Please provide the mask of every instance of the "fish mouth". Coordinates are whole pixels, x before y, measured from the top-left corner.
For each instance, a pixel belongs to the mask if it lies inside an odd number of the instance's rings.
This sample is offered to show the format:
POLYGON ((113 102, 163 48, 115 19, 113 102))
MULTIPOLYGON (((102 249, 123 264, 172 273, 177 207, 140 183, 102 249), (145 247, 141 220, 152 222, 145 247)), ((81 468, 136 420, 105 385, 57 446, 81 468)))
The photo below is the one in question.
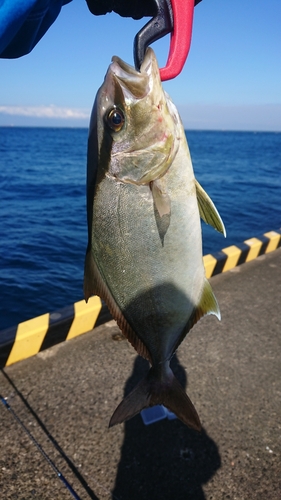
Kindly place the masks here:
POLYGON ((143 98, 151 91, 152 85, 152 76, 158 73, 160 82, 160 78, 157 61, 154 53, 152 49, 148 48, 139 72, 132 66, 123 61, 122 59, 117 56, 113 56, 108 72, 108 76, 111 77, 119 83, 123 91, 125 100, 131 100, 132 98, 139 99, 143 98))

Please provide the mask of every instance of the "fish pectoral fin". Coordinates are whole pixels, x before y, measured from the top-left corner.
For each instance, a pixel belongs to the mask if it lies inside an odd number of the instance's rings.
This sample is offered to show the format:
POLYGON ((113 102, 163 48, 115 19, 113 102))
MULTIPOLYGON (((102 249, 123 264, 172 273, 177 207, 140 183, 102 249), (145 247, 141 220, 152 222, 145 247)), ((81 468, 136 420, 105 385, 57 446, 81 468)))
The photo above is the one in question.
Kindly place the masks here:
POLYGON ((161 218, 165 215, 170 215, 171 211, 171 201, 169 196, 165 188, 161 179, 151 182, 151 188, 154 204, 161 218))
POLYGON ((118 406, 112 416, 109 425, 109 427, 128 420, 136 415, 143 409, 157 405, 163 405, 176 414, 179 419, 190 428, 201 431, 201 424, 198 415, 194 406, 182 387, 175 377, 171 369, 169 369, 164 380, 157 375, 156 370, 152 367, 146 376, 118 406))
POLYGON ((139 338, 134 331, 124 316, 118 305, 114 299, 97 266, 90 250, 86 253, 84 277, 84 295, 86 302, 91 295, 98 295, 101 299, 105 301, 112 316, 117 323, 122 332, 138 353, 140 355, 151 362, 151 357, 147 348, 139 338))
POLYGON ((155 219, 160 239, 163 247, 164 245, 164 238, 167 232, 170 225, 171 213, 171 201, 166 189, 166 183, 164 178, 161 178, 150 183, 150 186, 152 193, 154 208, 155 219))
POLYGON ((221 218, 212 200, 204 190, 198 181, 195 179, 196 192, 199 210, 201 218, 206 222, 204 223, 211 225, 215 229, 220 232, 226 237, 226 232, 225 227, 221 218))

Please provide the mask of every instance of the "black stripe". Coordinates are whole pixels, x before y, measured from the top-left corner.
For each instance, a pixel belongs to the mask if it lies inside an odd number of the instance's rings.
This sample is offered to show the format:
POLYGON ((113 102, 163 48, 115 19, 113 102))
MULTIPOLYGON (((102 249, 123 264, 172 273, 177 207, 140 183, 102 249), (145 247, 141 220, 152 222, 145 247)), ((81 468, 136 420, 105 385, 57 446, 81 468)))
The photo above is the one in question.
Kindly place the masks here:
POLYGON ((265 254, 266 251, 271 240, 267 237, 263 235, 262 235, 256 239, 260 240, 262 243, 258 256, 265 254))
POLYGON ((70 329, 74 319, 75 314, 74 309, 74 305, 72 305, 55 312, 57 313, 50 314, 49 322, 49 326, 44 339, 39 350, 42 351, 59 343, 65 341, 70 329))
POLYGON ((240 251, 241 249, 241 253, 237 262, 236 266, 238 266, 246 262, 246 260, 250 251, 251 247, 245 243, 242 243, 241 245, 240 243, 238 247, 240 251))
POLYGON ((14 344, 18 326, 16 324, 16 326, 3 330, 0 333, 0 368, 4 368, 5 367, 10 354, 14 344))
POLYGON ((213 276, 221 273, 224 267, 226 261, 228 257, 224 252, 220 251, 221 252, 217 252, 214 254, 212 254, 212 258, 213 256, 217 261, 217 262, 214 268, 212 275, 213 276))

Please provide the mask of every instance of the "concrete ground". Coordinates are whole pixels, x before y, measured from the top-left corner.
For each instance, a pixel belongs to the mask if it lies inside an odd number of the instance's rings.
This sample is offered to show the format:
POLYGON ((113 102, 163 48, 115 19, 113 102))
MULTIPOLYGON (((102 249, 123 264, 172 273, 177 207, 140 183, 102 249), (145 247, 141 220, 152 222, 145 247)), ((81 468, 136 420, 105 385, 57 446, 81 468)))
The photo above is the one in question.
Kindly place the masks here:
MULTIPOLYGON (((221 323, 209 315, 194 327, 180 347, 174 362, 174 370, 194 403, 203 424, 203 430, 200 434, 187 428, 178 420, 164 420, 145 427, 139 414, 125 424, 108 429, 108 423, 113 411, 124 395, 142 376, 147 369, 147 363, 136 355, 132 347, 120 335, 115 323, 111 321, 91 332, 42 352, 34 357, 6 368, 0 375, 0 392, 74 489, 79 499, 160 500, 203 500, 238 499, 281 500, 281 248, 271 253, 211 279, 212 285, 220 305, 222 316, 221 323)), ((73 497, 5 406, 0 404, 0 498, 26 500, 69 499, 73 497)))

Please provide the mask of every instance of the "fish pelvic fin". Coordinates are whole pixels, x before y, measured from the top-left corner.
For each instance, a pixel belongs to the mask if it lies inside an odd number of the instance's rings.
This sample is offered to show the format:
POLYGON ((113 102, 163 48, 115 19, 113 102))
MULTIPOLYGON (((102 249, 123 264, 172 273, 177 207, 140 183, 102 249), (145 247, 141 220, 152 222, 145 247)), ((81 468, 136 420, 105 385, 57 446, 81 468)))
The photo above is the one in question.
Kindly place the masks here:
POLYGON ((152 367, 146 376, 119 405, 114 412, 110 420, 109 427, 110 427, 128 420, 135 416, 143 409, 157 405, 163 405, 171 411, 185 424, 189 427, 198 431, 202 430, 199 417, 193 404, 169 367, 165 372, 165 377, 159 377, 159 371, 152 367))
POLYGON ((105 301, 112 316, 117 323, 121 331, 138 353, 141 356, 151 362, 151 356, 147 348, 134 331, 124 316, 118 305, 114 299, 95 262, 90 249, 86 254, 84 276, 84 295, 86 303, 91 295, 98 295, 101 299, 105 301))
POLYGON ((206 224, 211 225, 215 229, 221 233, 226 237, 226 232, 224 224, 212 200, 204 190, 197 180, 195 178, 195 183, 197 199, 199 210, 200 216, 206 224))

